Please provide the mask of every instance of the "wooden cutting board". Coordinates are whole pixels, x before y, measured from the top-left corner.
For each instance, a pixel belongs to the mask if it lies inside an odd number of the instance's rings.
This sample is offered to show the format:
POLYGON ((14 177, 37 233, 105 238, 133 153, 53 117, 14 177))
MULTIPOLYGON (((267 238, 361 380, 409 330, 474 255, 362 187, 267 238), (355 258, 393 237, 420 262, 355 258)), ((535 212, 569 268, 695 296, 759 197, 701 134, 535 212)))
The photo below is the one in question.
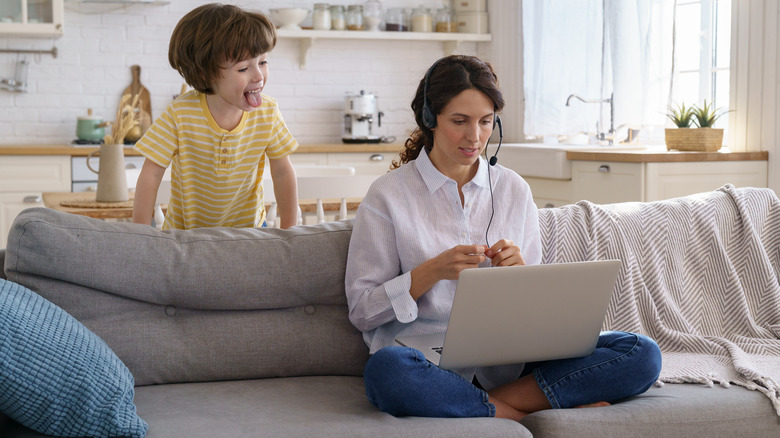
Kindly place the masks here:
POLYGON ((132 80, 130 85, 123 90, 122 95, 130 94, 131 100, 137 95, 139 95, 138 107, 140 111, 140 127, 132 130, 125 136, 125 141, 136 141, 144 134, 151 124, 151 99, 150 94, 147 88, 141 84, 140 79, 141 68, 138 64, 131 67, 132 80))

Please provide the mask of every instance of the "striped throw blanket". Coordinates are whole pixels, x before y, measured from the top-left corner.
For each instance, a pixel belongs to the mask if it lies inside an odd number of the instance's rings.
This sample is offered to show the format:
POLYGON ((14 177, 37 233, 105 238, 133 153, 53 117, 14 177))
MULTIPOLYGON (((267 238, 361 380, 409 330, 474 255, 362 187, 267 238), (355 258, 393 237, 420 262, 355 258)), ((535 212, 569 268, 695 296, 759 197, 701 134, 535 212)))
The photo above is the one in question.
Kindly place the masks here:
POLYGON ((542 263, 552 263, 604 259, 620 259, 623 263, 603 328, 643 333, 656 340, 663 351, 663 366, 659 382, 737 385, 766 394, 780 416, 780 262, 780 200, 771 189, 737 188, 727 185, 716 191, 657 202, 598 205, 585 201, 559 208, 539 210, 545 256, 542 263))

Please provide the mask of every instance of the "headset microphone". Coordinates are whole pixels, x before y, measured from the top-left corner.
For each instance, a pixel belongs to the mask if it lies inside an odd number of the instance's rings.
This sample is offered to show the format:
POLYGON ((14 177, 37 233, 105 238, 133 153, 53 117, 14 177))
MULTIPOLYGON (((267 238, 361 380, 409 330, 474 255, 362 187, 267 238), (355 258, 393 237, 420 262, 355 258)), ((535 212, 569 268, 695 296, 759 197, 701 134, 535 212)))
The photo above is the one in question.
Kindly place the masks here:
POLYGON ((503 136, 503 132, 501 119, 500 117, 496 115, 496 122, 498 126, 499 132, 499 140, 497 148, 494 154, 489 160, 490 167, 491 166, 495 166, 496 163, 497 165, 497 155, 500 149, 502 142, 503 136))
MULTIPOLYGON (((498 125, 499 133, 499 140, 497 148, 493 156, 489 160, 489 165, 487 169, 491 200, 491 214, 485 233, 485 238, 486 246, 490 247, 488 236, 489 231, 494 215, 495 210, 494 207, 492 180, 490 172, 490 167, 497 165, 497 155, 501 146, 503 138, 503 132, 501 118, 497 115, 495 116, 494 129, 496 124, 498 125)), ((485 156, 487 156, 487 143, 486 141, 485 152, 485 156)))

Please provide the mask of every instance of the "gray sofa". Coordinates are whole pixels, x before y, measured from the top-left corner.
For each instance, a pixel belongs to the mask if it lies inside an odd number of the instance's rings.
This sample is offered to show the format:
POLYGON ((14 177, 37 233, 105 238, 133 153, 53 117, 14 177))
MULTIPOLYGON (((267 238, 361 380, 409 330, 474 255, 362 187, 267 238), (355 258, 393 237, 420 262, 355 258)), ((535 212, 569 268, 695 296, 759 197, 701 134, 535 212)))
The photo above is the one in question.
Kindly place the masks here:
MULTIPOLYGON (((127 223, 111 223, 39 208, 24 211, 15 219, 4 255, 4 275, 58 305, 103 339, 127 366, 135 378, 135 403, 139 415, 149 424, 148 437, 337 437, 352 436, 583 437, 780 436, 780 419, 764 394, 734 386, 727 388, 693 384, 667 384, 606 408, 557 410, 534 413, 520 423, 487 418, 462 419, 396 418, 378 411, 366 400, 361 375, 368 353, 360 333, 349 323, 343 284, 351 221, 296 227, 292 229, 206 229, 189 231, 159 232, 150 227, 127 223)), ((0 413, 0 437, 33 437, 44 436, 20 426, 0 413)), ((541 211, 544 225, 554 211, 541 211)))

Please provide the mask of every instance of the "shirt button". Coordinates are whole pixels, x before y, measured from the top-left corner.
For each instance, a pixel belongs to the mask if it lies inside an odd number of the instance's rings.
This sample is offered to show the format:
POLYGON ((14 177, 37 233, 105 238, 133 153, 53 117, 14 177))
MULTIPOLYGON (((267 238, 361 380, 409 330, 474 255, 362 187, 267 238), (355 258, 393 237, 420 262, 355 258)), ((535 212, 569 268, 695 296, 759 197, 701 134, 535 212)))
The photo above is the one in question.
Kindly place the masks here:
POLYGON ((221 164, 226 164, 226 160, 221 160, 221 164))
POLYGON ((227 153, 227 148, 223 148, 222 151, 223 153, 227 153))
POLYGON ((465 238, 467 235, 468 234, 464 232, 460 235, 465 238))

